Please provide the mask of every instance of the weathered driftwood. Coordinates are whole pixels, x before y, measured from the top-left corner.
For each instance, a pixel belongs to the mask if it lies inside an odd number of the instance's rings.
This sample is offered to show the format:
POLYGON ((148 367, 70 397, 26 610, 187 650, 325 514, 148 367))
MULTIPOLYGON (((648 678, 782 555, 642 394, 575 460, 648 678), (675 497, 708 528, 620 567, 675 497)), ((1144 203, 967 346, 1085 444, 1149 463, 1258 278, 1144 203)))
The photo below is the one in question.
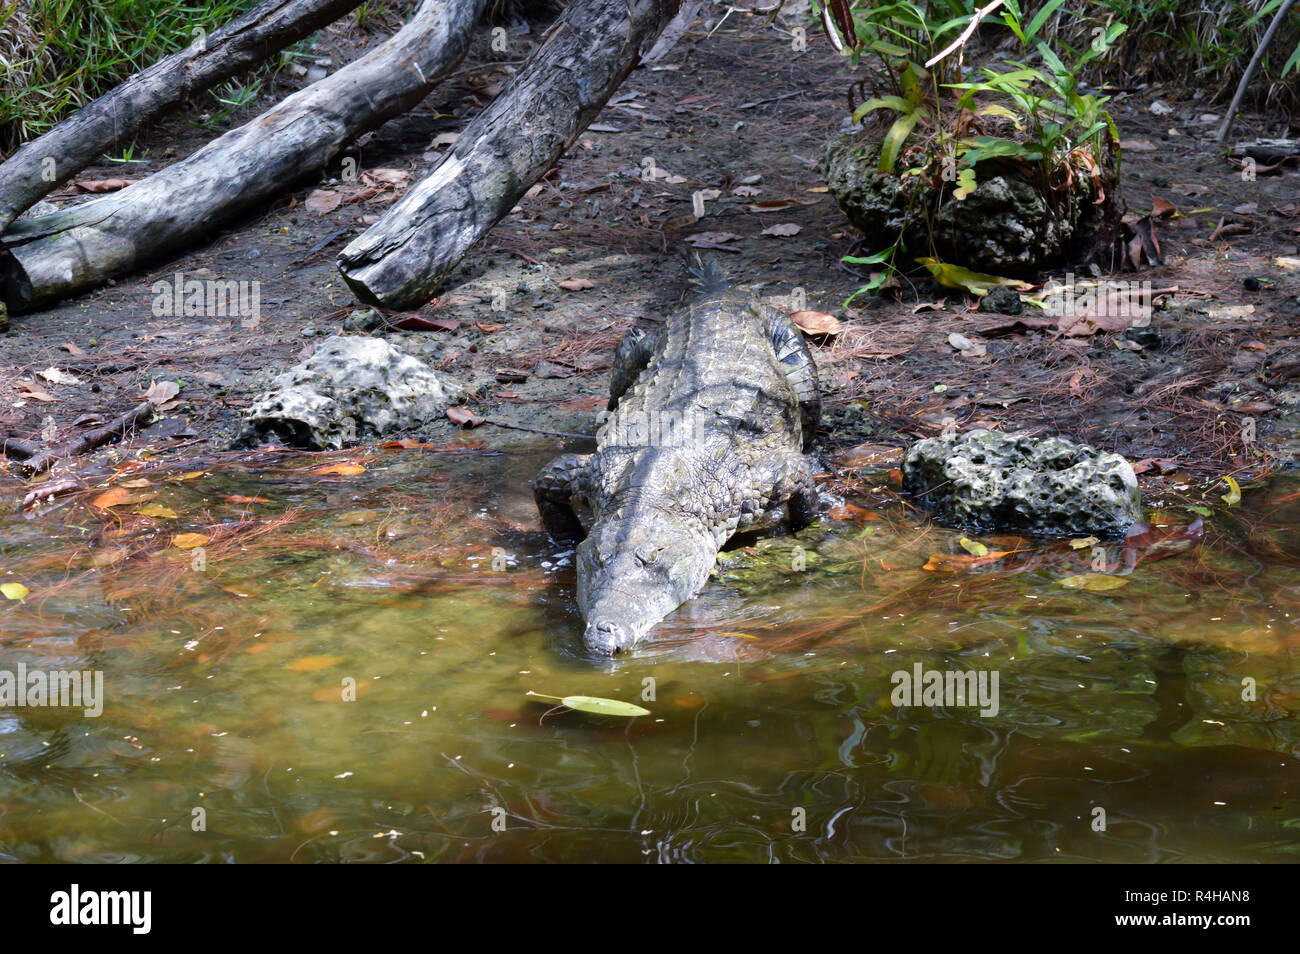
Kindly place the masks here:
POLYGON ((570 5, 506 91, 468 125, 448 154, 371 228, 344 248, 339 260, 339 269, 352 290, 363 300, 392 307, 412 307, 430 299, 444 276, 558 159, 596 115, 677 13, 683 0, 577 0, 570 5))
POLYGON ((0 232, 4 231, 15 218, 47 194, 62 185, 105 152, 130 139, 135 131, 178 103, 264 61, 267 57, 310 34, 360 4, 361 0, 267 0, 234 21, 133 76, 36 139, 24 145, 0 166, 0 232))
POLYGON ((469 44, 469 33, 488 0, 424 0, 406 26, 376 49, 309 87, 294 94, 243 127, 232 130, 187 158, 125 189, 48 216, 15 222, 0 239, 13 256, 0 255, 0 290, 12 312, 24 311, 74 294, 211 235, 216 227, 277 195, 294 182, 329 163, 350 140, 414 106, 459 62, 469 44))
MULTIPOLYGON (((146 400, 106 425, 88 431, 71 440, 29 454, 17 466, 22 473, 29 476, 43 473, 59 460, 84 454, 122 436, 139 424, 148 422, 154 415, 154 405, 146 400)), ((5 449, 12 457, 14 451, 30 450, 34 446, 27 442, 17 442, 25 446, 18 447, 15 441, 5 441, 5 449)))

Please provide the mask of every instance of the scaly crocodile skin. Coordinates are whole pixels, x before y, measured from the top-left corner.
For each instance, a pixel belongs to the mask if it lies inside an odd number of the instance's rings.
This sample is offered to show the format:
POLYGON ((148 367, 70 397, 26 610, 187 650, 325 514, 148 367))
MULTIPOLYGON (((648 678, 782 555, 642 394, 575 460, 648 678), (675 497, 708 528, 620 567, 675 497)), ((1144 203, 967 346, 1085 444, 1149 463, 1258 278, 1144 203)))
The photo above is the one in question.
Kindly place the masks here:
POLYGON ((784 314, 731 290, 719 290, 715 273, 704 276, 712 293, 672 316, 651 335, 634 330, 621 344, 615 358, 609 414, 598 432, 596 453, 558 457, 534 480, 534 493, 546 528, 556 540, 577 540, 578 603, 586 620, 585 641, 592 650, 610 654, 630 649, 653 626, 701 590, 716 562, 718 551, 734 533, 785 524, 797 528, 813 517, 817 499, 808 460, 802 453, 815 431, 821 407, 815 365, 798 331, 784 314))

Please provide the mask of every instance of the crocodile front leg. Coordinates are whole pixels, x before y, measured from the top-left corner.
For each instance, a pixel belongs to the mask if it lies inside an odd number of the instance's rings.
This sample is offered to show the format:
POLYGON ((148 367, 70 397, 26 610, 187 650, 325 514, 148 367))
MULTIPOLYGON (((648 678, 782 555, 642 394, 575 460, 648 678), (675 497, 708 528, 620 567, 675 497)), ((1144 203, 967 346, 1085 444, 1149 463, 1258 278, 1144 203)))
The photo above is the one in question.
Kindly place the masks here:
POLYGON ((641 373, 647 366, 662 334, 662 327, 649 332, 635 327, 627 333, 616 350, 612 365, 610 395, 607 407, 609 411, 615 410, 621 397, 634 385, 641 373))
POLYGON ((809 460, 805 455, 789 451, 768 468, 763 468, 753 498, 743 505, 741 519, 737 528, 738 532, 775 529, 782 526, 794 532, 808 525, 817 515, 819 500, 809 460))
POLYGON ((589 489, 593 463, 593 455, 566 454, 557 458, 544 467, 533 482, 534 497, 545 528, 552 538, 560 542, 580 541, 587 533, 574 510, 575 498, 584 497, 589 489))

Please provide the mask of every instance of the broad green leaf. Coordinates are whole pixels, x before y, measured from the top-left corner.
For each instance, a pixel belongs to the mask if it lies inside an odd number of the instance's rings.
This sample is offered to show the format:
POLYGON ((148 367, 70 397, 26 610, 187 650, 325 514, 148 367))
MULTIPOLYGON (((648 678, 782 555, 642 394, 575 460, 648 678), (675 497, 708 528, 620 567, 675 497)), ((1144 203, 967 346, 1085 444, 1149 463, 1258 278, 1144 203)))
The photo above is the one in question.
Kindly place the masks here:
POLYGON ((919 112, 912 112, 899 117, 891 126, 883 139, 878 169, 880 173, 889 174, 893 172, 903 144, 918 120, 919 112))
POLYGON ((1031 20, 1025 31, 1026 38, 1030 39, 1035 38, 1049 17, 1063 4, 1065 0, 1050 0, 1043 7, 1031 20))
POLYGON ((1058 581, 1062 586, 1098 592, 1112 590, 1124 586, 1128 582, 1125 578, 1102 573, 1096 573, 1071 576, 1058 581))
POLYGON ((977 541, 973 541, 964 536, 959 540, 959 544, 969 553, 977 557, 982 557, 987 555, 989 551, 988 547, 984 544, 977 541))
POLYGON ((592 714, 618 716, 627 718, 650 715, 650 711, 634 704, 606 698, 580 695, 562 697, 561 704, 569 708, 592 714))
POLYGON ((871 98, 859 105, 852 115, 852 122, 857 123, 870 112, 883 108, 892 109, 905 114, 909 109, 908 102, 901 97, 894 95, 888 96, 871 98))

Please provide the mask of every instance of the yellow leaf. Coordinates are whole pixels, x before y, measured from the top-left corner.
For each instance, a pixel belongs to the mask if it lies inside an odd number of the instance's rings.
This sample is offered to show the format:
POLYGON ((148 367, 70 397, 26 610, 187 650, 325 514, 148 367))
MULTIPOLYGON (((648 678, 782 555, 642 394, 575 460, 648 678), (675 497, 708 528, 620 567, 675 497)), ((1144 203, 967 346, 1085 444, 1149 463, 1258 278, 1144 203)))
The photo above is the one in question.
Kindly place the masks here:
POLYGON ((1229 493, 1221 496, 1221 499, 1230 507, 1237 505, 1241 500, 1241 491, 1238 483, 1233 477, 1229 476, 1224 478, 1230 489, 1229 493))
POLYGON ((1089 537, 1073 539, 1069 542, 1072 549, 1081 549, 1090 547, 1100 542, 1098 537, 1093 536, 1089 537))
POLYGON ((9 583, 0 584, 0 593, 10 600, 22 601, 31 591, 21 583, 11 582, 9 583))
POLYGON ((989 552, 988 547, 980 542, 973 541, 963 536, 958 542, 967 552, 976 557, 985 557, 989 552))
POLYGON ((136 511, 138 515, 171 519, 176 519, 178 516, 176 512, 169 508, 158 504, 149 504, 136 511))
POLYGON ((1120 577, 1102 573, 1071 576, 1058 581, 1062 586, 1098 592, 1112 590, 1126 585, 1127 579, 1120 577))
POLYGON ((967 290, 974 294, 984 296, 994 285, 1004 285, 1011 288, 1024 291, 1032 289, 1033 285, 1022 281, 976 272, 961 266, 943 263, 933 258, 916 258, 917 263, 923 264, 939 284, 950 288, 967 290))
POLYGON ((180 549, 188 549, 202 546, 210 541, 210 537, 199 533, 183 533, 173 537, 173 546, 180 549))
POLYGON ((365 467, 359 464, 351 463, 342 463, 325 467, 312 471, 313 474, 320 475, 329 475, 334 474, 346 476, 351 476, 360 474, 365 472, 365 467))

